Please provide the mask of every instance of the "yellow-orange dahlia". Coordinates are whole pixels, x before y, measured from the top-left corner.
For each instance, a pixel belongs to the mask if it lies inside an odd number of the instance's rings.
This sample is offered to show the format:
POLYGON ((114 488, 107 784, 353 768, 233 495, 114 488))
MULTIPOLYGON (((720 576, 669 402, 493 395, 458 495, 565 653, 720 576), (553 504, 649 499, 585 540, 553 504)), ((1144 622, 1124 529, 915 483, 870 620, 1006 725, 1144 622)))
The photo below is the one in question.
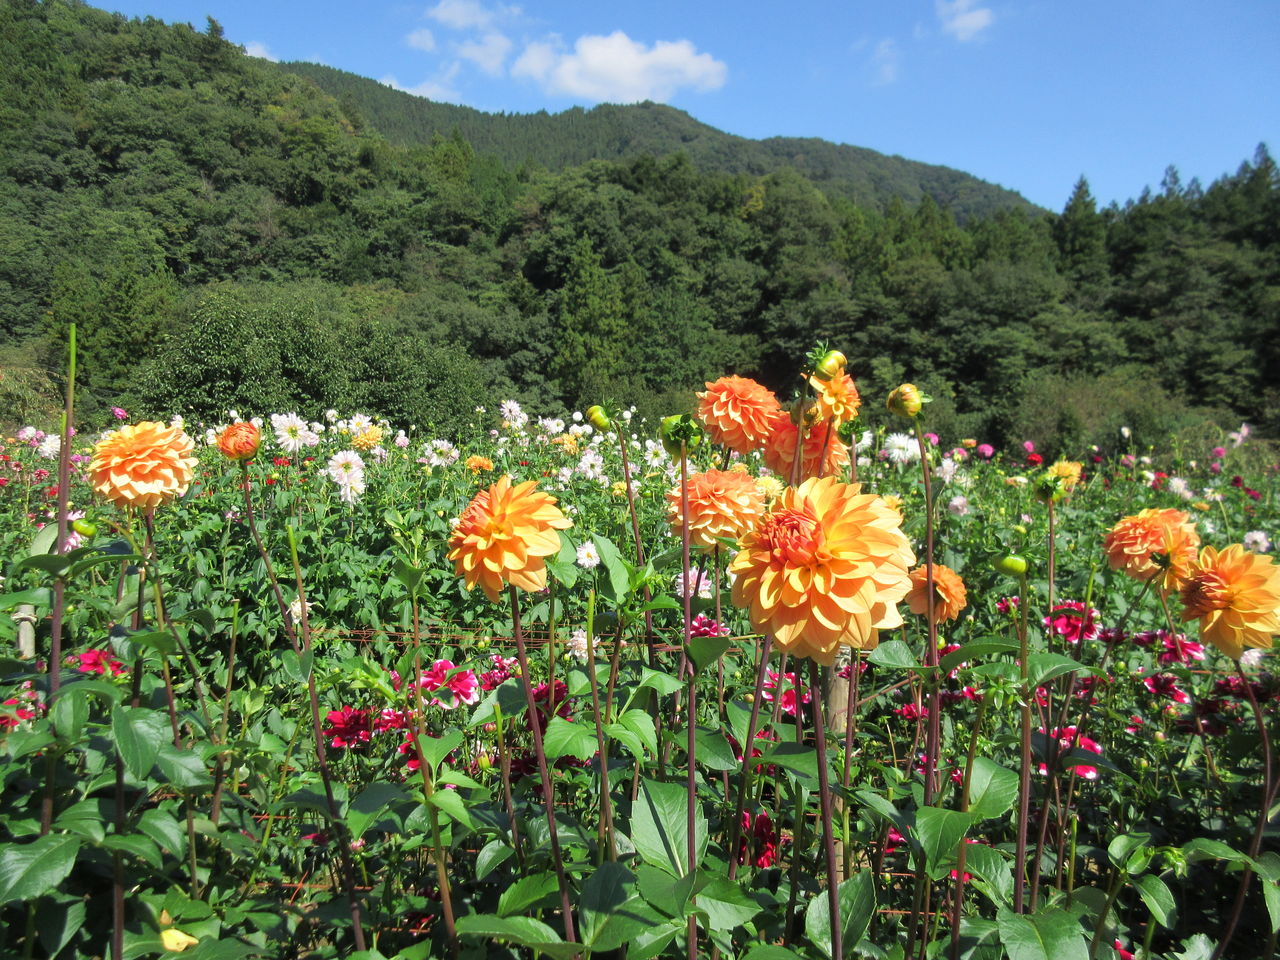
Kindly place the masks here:
MULTIPOLYGON (((837 434, 834 423, 828 432, 828 424, 819 422, 811 428, 804 442, 801 480, 819 476, 820 471, 824 476, 837 474, 849 461, 849 449, 837 434)), ((771 423, 771 430, 764 449, 764 459, 768 468, 789 482, 794 462, 798 429, 787 413, 779 413, 771 423)))
MULTIPOLYGON (((719 538, 737 538, 752 527, 763 512, 764 496, 753 478, 744 472, 709 470, 688 477, 689 535, 691 546, 709 548, 716 546, 719 538)), ((679 486, 668 493, 668 519, 675 534, 679 537, 682 527, 681 492, 679 486)))
POLYGON ((224 456, 233 461, 247 461, 257 454, 260 444, 260 432, 257 426, 249 422, 236 422, 225 428, 217 439, 217 445, 224 456))
POLYGON ((1058 460, 1047 469, 1046 474, 1060 478, 1062 491, 1069 493, 1081 482, 1083 467, 1081 462, 1074 461, 1058 460))
POLYGON ((197 461, 192 455, 193 440, 180 428, 153 421, 143 421, 108 433, 97 445, 89 468, 90 484, 99 496, 121 508, 130 506, 147 511, 185 493, 190 484, 197 461))
POLYGON ((1254 554, 1237 543, 1220 552, 1208 546, 1201 550, 1198 567, 1180 590, 1184 609, 1181 620, 1199 619, 1201 638, 1210 642, 1232 659, 1239 660, 1246 647, 1271 648, 1275 636, 1280 635, 1280 569, 1269 555, 1254 554))
POLYGON ((479 455, 472 455, 467 457, 464 463, 465 467, 474 473, 486 472, 494 470, 493 461, 487 457, 479 455))
POLYGON ((352 438, 351 442, 353 447, 362 452, 368 452, 380 444, 384 436, 384 432, 382 428, 376 425, 370 425, 352 438))
POLYGON ((1135 515, 1122 518, 1105 537, 1104 546, 1110 567, 1138 580, 1148 580, 1163 568, 1160 585, 1166 594, 1176 590, 1195 560, 1200 541, 1188 514, 1174 509, 1145 509, 1135 515), (1162 554, 1166 559, 1162 565, 1152 558, 1162 554))
POLYGON ((856 418, 861 404, 861 400, 852 377, 845 373, 824 380, 816 376, 810 377, 810 383, 817 393, 817 399, 823 419, 831 422, 836 429, 843 423, 856 418))
POLYGON ((557 531, 571 527, 572 523, 558 508, 554 496, 536 490, 537 481, 528 481, 512 486, 510 476, 504 475, 495 483, 475 496, 462 514, 450 538, 448 559, 454 562, 456 574, 464 577, 468 591, 479 584, 491 600, 497 602, 506 582, 531 592, 546 586, 545 558, 559 553, 560 541, 557 531))
MULTIPOLYGON (((935 623, 955 619, 967 605, 967 590, 961 577, 948 567, 941 564, 933 564, 934 595, 933 618, 935 623)), ((911 588, 907 600, 910 611, 921 616, 928 614, 928 564, 923 564, 910 572, 911 588)))
POLYGON ((699 401, 696 415, 706 428, 711 440, 744 455, 763 446, 769 435, 773 418, 782 411, 775 394, 754 380, 736 376, 725 376, 714 382, 707 382, 705 391, 697 394, 699 401))
POLYGON ((916 559, 901 527, 901 518, 878 497, 861 493, 859 484, 846 484, 829 477, 809 480, 784 492, 775 506, 742 540, 742 549, 731 562, 734 604, 746 609, 755 630, 772 633, 780 649, 830 665, 841 645, 870 650, 878 644, 878 629, 897 627, 904 622, 895 605, 910 591, 909 569, 916 559))

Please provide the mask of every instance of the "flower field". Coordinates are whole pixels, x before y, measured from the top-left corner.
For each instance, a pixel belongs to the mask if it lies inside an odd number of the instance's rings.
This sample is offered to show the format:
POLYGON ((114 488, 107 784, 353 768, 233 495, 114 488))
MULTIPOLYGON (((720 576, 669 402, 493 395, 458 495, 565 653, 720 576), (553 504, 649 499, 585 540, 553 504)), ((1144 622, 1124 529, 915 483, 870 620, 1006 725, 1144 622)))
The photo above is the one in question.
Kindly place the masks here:
POLYGON ((1160 453, 1128 434, 1117 452, 1046 461, 1031 440, 1013 450, 929 432, 929 400, 907 383, 885 398, 860 398, 838 352, 815 351, 792 404, 744 377, 723 377, 689 400, 690 412, 650 425, 620 407, 533 417, 512 400, 477 410, 469 435, 443 437, 355 412, 230 411, 219 425, 136 420, 119 408, 108 430, 64 435, 50 423, 16 429, 0 450, 5 655, 0 680, 0 954, 16 957, 446 957, 1001 958, 1253 958, 1273 955, 1280 921, 1280 851, 1270 825, 1280 785, 1271 739, 1280 729, 1280 682, 1270 652, 1280 628, 1278 454, 1247 428, 1160 453))

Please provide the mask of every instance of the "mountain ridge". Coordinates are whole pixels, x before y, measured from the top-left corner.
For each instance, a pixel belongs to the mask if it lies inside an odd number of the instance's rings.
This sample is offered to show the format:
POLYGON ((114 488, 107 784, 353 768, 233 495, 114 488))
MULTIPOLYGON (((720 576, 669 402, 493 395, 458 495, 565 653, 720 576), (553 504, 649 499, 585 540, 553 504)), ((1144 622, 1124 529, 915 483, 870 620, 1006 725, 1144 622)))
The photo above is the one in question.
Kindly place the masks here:
POLYGON ((321 64, 296 61, 276 64, 277 68, 306 78, 351 109, 390 142, 401 146, 422 145, 457 132, 479 152, 498 156, 509 168, 531 163, 556 172, 597 159, 632 159, 647 153, 659 158, 683 151, 702 170, 762 176, 790 166, 828 194, 883 209, 896 197, 911 206, 928 196, 962 221, 1014 209, 1035 213, 1045 212, 1017 193, 963 171, 815 137, 771 137, 758 140, 724 132, 675 107, 648 101, 629 105, 601 104, 588 108, 577 106, 555 113, 490 113, 470 107, 429 100, 348 71, 321 64))

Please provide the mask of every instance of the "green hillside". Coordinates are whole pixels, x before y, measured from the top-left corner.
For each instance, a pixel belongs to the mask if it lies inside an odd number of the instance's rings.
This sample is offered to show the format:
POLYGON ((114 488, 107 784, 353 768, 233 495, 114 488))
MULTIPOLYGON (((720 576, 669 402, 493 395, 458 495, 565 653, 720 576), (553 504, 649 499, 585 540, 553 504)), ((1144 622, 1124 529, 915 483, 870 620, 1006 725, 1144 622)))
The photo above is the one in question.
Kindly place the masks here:
POLYGON ((510 167, 531 163, 555 171, 597 159, 624 160, 647 154, 660 157, 683 151, 702 170, 759 176, 785 168, 795 169, 829 193, 869 206, 883 207, 895 196, 913 205, 927 195, 962 221, 1012 209, 1036 209, 1018 194, 953 169, 814 138, 776 138, 753 140, 724 133, 677 109, 652 102, 621 106, 606 103, 587 110, 578 106, 560 113, 495 114, 415 96, 348 72, 315 63, 293 62, 281 64, 280 69, 307 77, 346 106, 357 110, 375 129, 393 143, 406 146, 428 144, 436 137, 450 137, 456 129, 478 152, 497 156, 510 167))

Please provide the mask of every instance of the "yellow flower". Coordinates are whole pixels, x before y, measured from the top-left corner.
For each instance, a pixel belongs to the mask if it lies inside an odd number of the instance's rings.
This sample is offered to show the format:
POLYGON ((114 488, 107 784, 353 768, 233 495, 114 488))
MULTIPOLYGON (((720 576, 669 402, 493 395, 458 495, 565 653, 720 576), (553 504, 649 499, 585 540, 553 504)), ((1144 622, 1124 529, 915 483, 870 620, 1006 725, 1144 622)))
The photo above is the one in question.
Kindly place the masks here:
POLYGON ((894 494, 882 495, 882 499, 887 507, 897 513, 901 516, 902 512, 902 506, 903 502, 901 496, 894 494))
POLYGON ((182 952, 198 943, 197 939, 175 928, 168 928, 160 932, 161 944, 166 951, 177 952, 182 952))
MULTIPOLYGON (((967 605, 967 592, 964 582, 955 572, 945 565, 932 564, 934 584, 934 622, 954 620, 967 605)), ((909 608, 915 614, 926 615, 928 608, 928 564, 910 571, 911 591, 907 599, 909 608)))
POLYGON ((497 602, 505 584, 509 583, 528 591, 541 590, 546 584, 545 558, 560 551, 559 531, 573 525, 558 509, 555 498, 536 489, 536 481, 526 481, 513 487, 509 476, 505 475, 494 484, 476 495, 462 514, 450 538, 448 559, 454 562, 456 574, 464 577, 468 591, 479 584, 491 600, 497 602))
POLYGON ((627 491, 627 485, 625 481, 620 480, 614 482, 610 488, 611 493, 614 497, 621 498, 625 498, 627 491))
POLYGON ((1061 487, 1064 492, 1070 492, 1080 483, 1083 467, 1082 462, 1059 460, 1046 469, 1049 475, 1059 477, 1061 481, 1061 487))
POLYGON ((562 451, 567 455, 577 455, 579 447, 578 439, 574 436, 570 434, 563 434, 552 439, 551 442, 561 447, 562 451))
POLYGON ((764 498, 766 505, 771 505, 781 494, 785 488, 785 484, 775 476, 771 475, 757 477, 755 480, 756 485, 764 498))
POLYGON ((382 428, 375 425, 371 425, 352 438, 352 446, 361 451, 366 452, 379 445, 383 438, 384 432, 382 428))
MULTIPOLYGON (((688 477, 689 533, 691 546, 710 548, 716 546, 719 538, 736 538, 752 527, 763 511, 763 496, 754 480, 748 475, 731 471, 708 470, 688 477)), ((676 536, 681 535, 681 492, 678 486, 668 493, 668 519, 676 536)))
POLYGON ((147 511, 185 493, 189 487, 197 461, 192 455, 193 440, 179 428, 152 421, 143 421, 133 425, 127 425, 106 435, 96 446, 89 470, 91 486, 98 495, 121 508, 130 506, 147 511))
POLYGON ((837 429, 843 423, 857 417, 861 401, 853 379, 846 372, 841 375, 824 380, 815 376, 810 378, 810 383, 817 393, 817 399, 823 419, 830 420, 837 429))
POLYGON ((1185 621, 1199 618, 1201 638, 1212 643, 1233 660, 1239 660, 1246 647, 1269 649, 1275 636, 1280 635, 1280 569, 1269 556, 1252 553, 1236 543, 1220 552, 1211 547, 1205 547, 1200 553, 1199 564, 1181 589, 1181 598, 1184 608, 1181 619, 1185 621))
POLYGON ((895 605, 910 591, 909 569, 916 559, 901 528, 901 519, 878 497, 861 493, 859 484, 845 484, 828 477, 810 480, 784 492, 777 503, 742 540, 742 549, 731 563, 734 603, 747 611, 755 630, 772 633, 778 646, 792 654, 831 665, 841 645, 870 650, 878 644, 878 630, 902 625, 902 618, 895 605))
POLYGON ((754 380, 735 376, 728 376, 706 384, 706 391, 697 394, 699 402, 696 415, 706 428, 711 440, 744 455, 763 446, 768 437, 773 417, 782 410, 775 395, 754 380))

